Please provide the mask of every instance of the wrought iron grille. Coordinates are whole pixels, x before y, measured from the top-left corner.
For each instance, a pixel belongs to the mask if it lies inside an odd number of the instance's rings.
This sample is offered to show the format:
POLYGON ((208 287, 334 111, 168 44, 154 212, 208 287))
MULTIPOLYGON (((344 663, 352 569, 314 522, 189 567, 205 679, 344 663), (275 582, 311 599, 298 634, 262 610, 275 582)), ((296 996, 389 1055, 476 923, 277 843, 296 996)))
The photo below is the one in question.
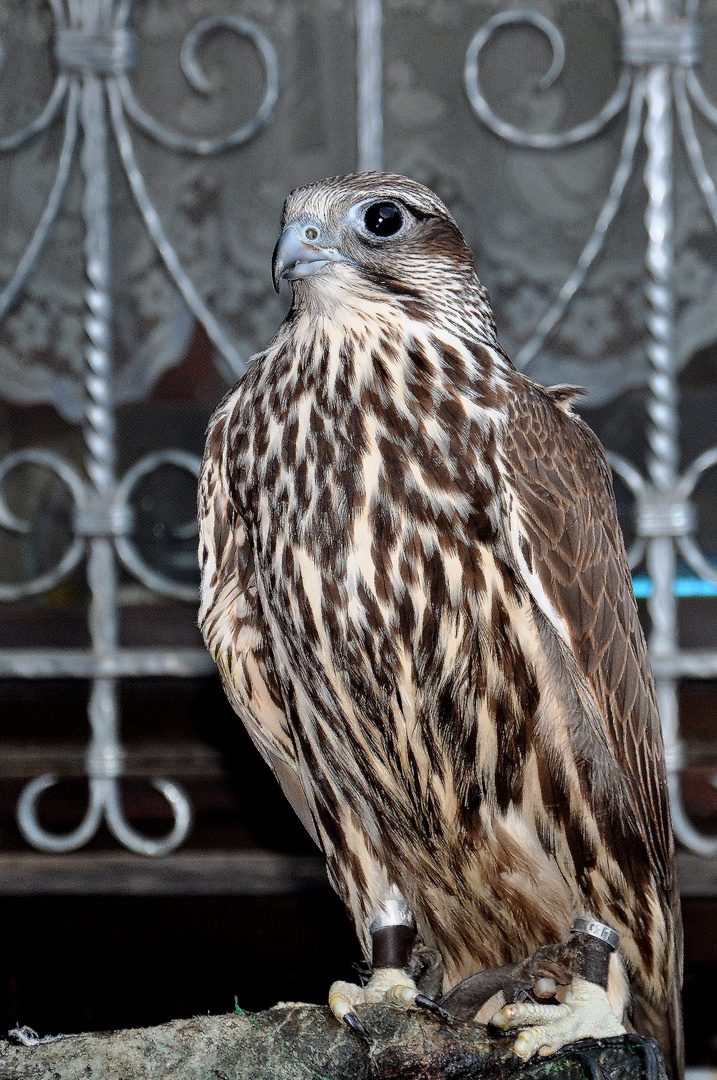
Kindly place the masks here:
MULTIPOLYGON (((258 139, 275 115, 282 91, 282 69, 271 35, 251 19, 232 12, 202 15, 183 40, 180 66, 189 85, 200 94, 212 90, 198 52, 217 30, 234 34, 253 50, 264 80, 254 116, 228 134, 211 138, 187 137, 154 118, 134 93, 131 77, 136 45, 133 0, 46 0, 53 19, 54 83, 42 111, 21 129, 0 138, 0 155, 11 155, 51 128, 62 128, 54 181, 33 233, 0 296, 0 321, 9 315, 30 278, 56 223, 76 161, 82 171, 84 236, 84 403, 81 419, 85 447, 84 470, 47 449, 19 449, 0 461, 0 488, 21 465, 51 469, 70 492, 74 508, 72 540, 52 569, 15 584, 0 584, 0 600, 12 601, 45 593, 86 561, 91 646, 86 649, 0 649, 0 676, 7 678, 71 677, 90 680, 89 714, 91 738, 85 759, 91 799, 84 820, 68 835, 49 834, 38 821, 37 800, 57 779, 49 774, 33 780, 22 792, 16 815, 26 841, 41 851, 66 852, 86 844, 104 819, 119 842, 134 851, 156 856, 171 851, 187 836, 191 807, 179 785, 163 778, 152 781, 171 806, 175 826, 161 841, 141 835, 124 818, 118 787, 124 761, 118 721, 118 680, 131 676, 194 676, 213 670, 201 649, 128 649, 118 639, 118 573, 121 568, 154 592, 193 602, 194 592, 149 564, 134 539, 132 499, 140 482, 165 464, 197 474, 199 460, 182 449, 163 449, 140 458, 120 477, 116 464, 116 391, 113 379, 115 296, 113 285, 112 153, 116 155, 148 236, 190 312, 201 323, 230 372, 241 373, 246 353, 201 295, 169 236, 140 166, 133 142, 138 133, 170 155, 218 157, 258 139)), ((482 125, 504 144, 540 155, 588 143, 617 122, 623 122, 620 148, 607 195, 575 265, 515 358, 527 370, 549 352, 552 340, 600 255, 642 154, 646 195, 644 273, 646 302, 644 348, 649 366, 647 475, 614 453, 611 464, 635 497, 637 538, 630 553, 633 568, 645 560, 652 586, 650 648, 656 676, 670 772, 676 833, 684 845, 701 854, 717 853, 717 843, 698 834, 683 812, 678 781, 684 758, 676 719, 679 680, 717 677, 717 651, 680 649, 675 591, 678 556, 702 579, 717 586, 717 571, 697 544, 694 488, 706 470, 717 464, 717 447, 708 449, 679 474, 676 285, 674 230, 676 145, 680 141, 712 222, 717 229, 717 190, 708 170, 694 117, 717 129, 717 109, 700 82, 702 47, 699 0, 617 0, 621 55, 616 87, 594 116, 560 132, 528 131, 502 118, 484 90, 481 73, 487 51, 505 30, 529 27, 547 41, 552 57, 537 90, 547 90, 561 78, 567 46, 557 22, 534 8, 496 10, 496 4, 469 4, 476 31, 466 41, 464 84, 474 115, 469 122, 482 125)), ((385 15, 391 0, 334 1, 333 9, 350 8, 355 17, 356 153, 341 163, 344 170, 397 167, 384 151, 385 15)), ((19 533, 29 527, 0 498, 0 526, 19 533)))

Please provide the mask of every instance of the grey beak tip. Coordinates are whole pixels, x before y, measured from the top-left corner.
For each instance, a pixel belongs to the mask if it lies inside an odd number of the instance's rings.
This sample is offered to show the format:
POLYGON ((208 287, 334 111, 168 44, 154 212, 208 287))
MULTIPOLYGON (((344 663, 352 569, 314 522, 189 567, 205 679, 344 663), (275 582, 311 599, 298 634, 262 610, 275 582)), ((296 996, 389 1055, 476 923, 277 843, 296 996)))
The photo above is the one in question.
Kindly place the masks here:
MULTIPOLYGON (((275 290, 279 292, 281 279, 287 277, 292 281, 310 276, 330 262, 347 261, 327 240, 315 243, 302 239, 294 225, 289 225, 283 231, 274 250, 272 261, 272 277, 275 290)), ((318 225, 316 229, 317 235, 319 231, 318 225)))

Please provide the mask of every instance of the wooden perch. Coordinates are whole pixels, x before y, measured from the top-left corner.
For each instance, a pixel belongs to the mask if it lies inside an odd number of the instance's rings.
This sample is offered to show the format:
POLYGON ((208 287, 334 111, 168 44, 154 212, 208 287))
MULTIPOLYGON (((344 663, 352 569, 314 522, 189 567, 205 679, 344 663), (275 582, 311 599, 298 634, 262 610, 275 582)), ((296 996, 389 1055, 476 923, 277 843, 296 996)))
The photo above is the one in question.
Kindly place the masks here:
POLYGON ((441 1080, 509 1080, 557 1080, 665 1080, 664 1065, 654 1042, 634 1036, 578 1043, 549 1058, 537 1058, 524 1066, 510 1049, 512 1040, 472 1022, 456 1021, 451 1028, 430 1016, 383 1005, 361 1007, 358 1011, 372 1038, 368 1046, 338 1025, 323 1006, 282 1003, 263 1013, 204 1017, 175 1021, 158 1027, 62 1037, 28 1046, 0 1041, 0 1077, 4 1080, 441 1080))

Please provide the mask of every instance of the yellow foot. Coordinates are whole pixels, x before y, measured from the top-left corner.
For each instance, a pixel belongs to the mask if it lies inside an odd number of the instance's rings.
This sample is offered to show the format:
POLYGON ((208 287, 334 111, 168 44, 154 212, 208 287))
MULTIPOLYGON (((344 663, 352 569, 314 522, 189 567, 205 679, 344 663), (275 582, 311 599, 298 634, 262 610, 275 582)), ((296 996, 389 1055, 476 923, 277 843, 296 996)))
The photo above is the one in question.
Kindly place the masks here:
POLYGON ((604 990, 595 984, 576 977, 567 990, 563 1004, 551 1005, 528 1003, 515 1003, 506 1005, 491 1018, 490 1024, 503 1030, 521 1029, 512 1050, 523 1059, 527 1059, 537 1052, 543 1056, 551 1055, 567 1044, 583 1038, 601 1038, 624 1034, 625 1029, 614 1014, 604 990))
POLYGON ((374 973, 366 986, 362 987, 355 984, 341 981, 334 982, 329 991, 329 1005, 332 1012, 338 1020, 344 1020, 353 1010, 356 1005, 381 1002, 408 1007, 414 1004, 419 992, 413 980, 401 969, 381 968, 374 973))

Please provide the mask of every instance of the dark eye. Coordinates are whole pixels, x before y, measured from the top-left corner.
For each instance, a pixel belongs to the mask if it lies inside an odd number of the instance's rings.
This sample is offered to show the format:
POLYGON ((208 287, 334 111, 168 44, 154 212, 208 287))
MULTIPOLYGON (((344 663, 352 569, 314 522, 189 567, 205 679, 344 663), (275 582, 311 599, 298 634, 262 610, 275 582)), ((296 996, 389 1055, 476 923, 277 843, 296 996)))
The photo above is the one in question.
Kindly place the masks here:
POLYGON ((370 205, 364 213, 363 222, 368 232, 380 237, 387 237, 396 234, 401 228, 403 224, 403 216, 398 206, 391 202, 377 202, 370 205))

